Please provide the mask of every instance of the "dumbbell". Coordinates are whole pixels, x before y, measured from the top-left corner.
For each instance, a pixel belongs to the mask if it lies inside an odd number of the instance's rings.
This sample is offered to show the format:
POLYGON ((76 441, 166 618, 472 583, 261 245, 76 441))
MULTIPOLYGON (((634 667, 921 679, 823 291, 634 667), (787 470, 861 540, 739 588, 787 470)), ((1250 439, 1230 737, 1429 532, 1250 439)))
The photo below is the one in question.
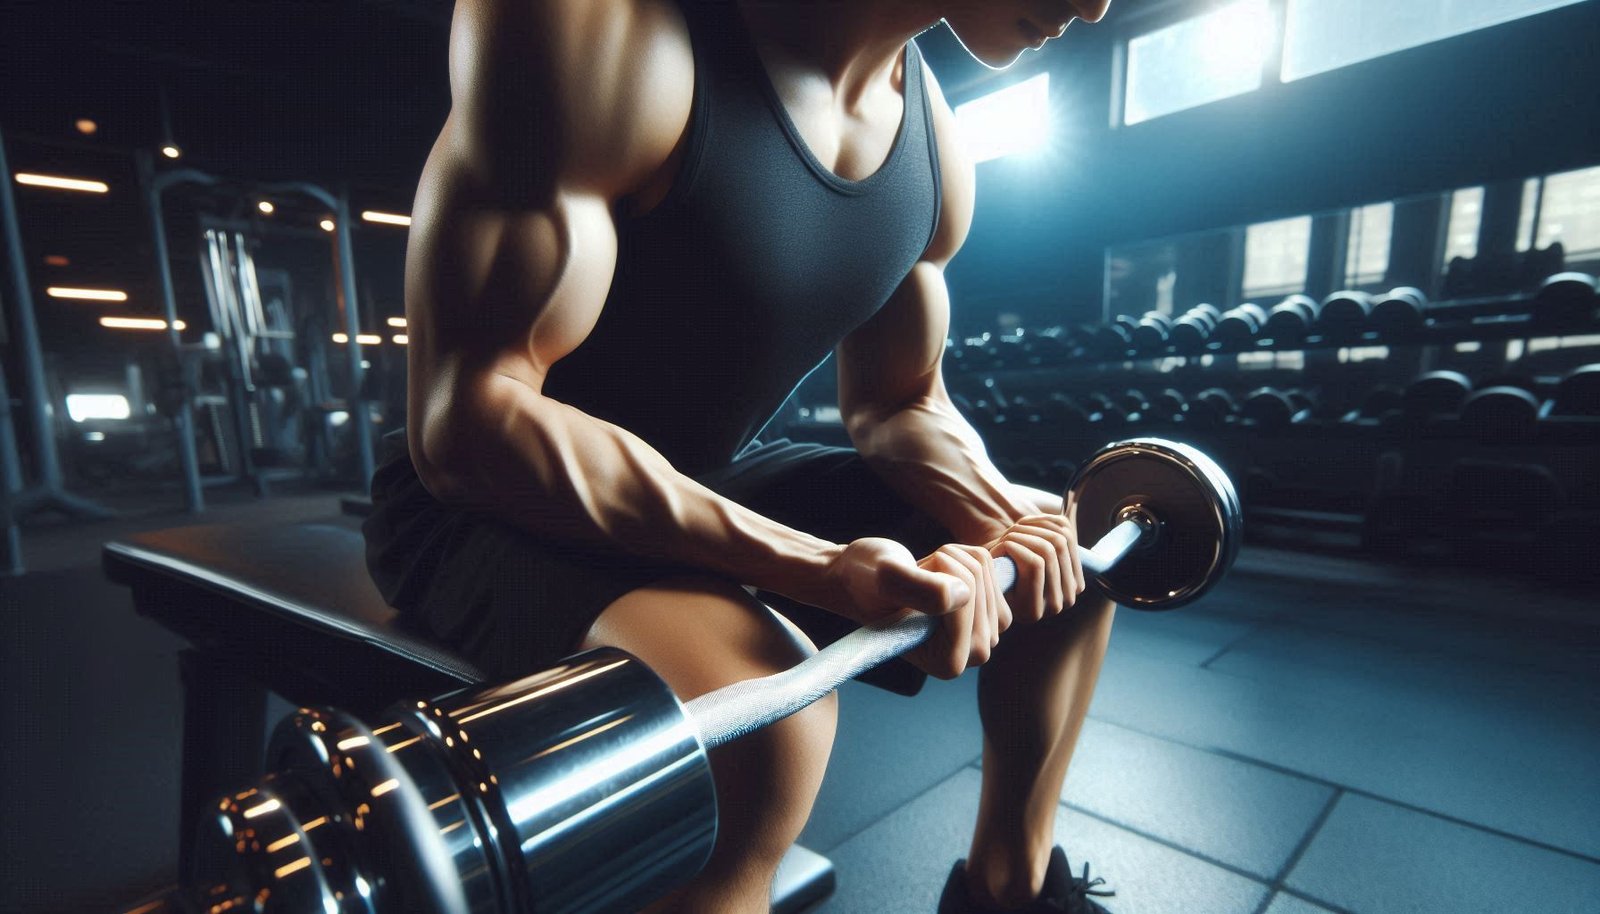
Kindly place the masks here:
POLYGON ((1368 293, 1354 290, 1343 290, 1332 294, 1324 299, 1318 316, 1317 329, 1324 337, 1334 341, 1349 341, 1360 337, 1366 330, 1372 307, 1372 298, 1368 293))
MULTIPOLYGON (((638 658, 610 647, 587 651, 509 684, 395 705, 372 725, 337 710, 302 709, 278 726, 269 746, 268 777, 210 806, 200 824, 190 883, 167 897, 167 911, 365 912, 369 914, 496 914, 635 910, 690 878, 706 863, 716 840, 718 815, 708 751, 796 713, 857 675, 920 644, 939 627, 937 618, 910 612, 887 625, 852 632, 786 672, 725 687, 684 703, 638 658)), ((1137 438, 1108 445, 1077 469, 1064 496, 1076 515, 1080 561, 1106 596, 1132 609, 1167 610, 1192 602, 1213 588, 1233 562, 1241 540, 1240 502, 1230 480, 1208 457, 1186 444, 1137 438)), ((1016 571, 1009 557, 994 560, 995 576, 1009 589, 1016 571)))
POLYGON ((1149 405, 1148 399, 1143 392, 1136 389, 1129 389, 1122 393, 1112 398, 1113 403, 1131 416, 1135 414, 1143 414, 1148 411, 1149 405))
POLYGON ((1373 301, 1370 316, 1370 322, 1381 338, 1386 340, 1401 341, 1413 338, 1425 328, 1427 322, 1422 310, 1427 304, 1427 297, 1421 290, 1414 287, 1396 287, 1373 301))
POLYGON ((1170 422, 1175 421, 1182 417, 1187 407, 1187 401, 1184 395, 1176 389, 1168 388, 1151 397, 1147 413, 1152 419, 1163 422, 1170 422))
POLYGON ((1295 414, 1299 411, 1289 396, 1283 392, 1271 387, 1262 387, 1248 394, 1240 407, 1240 413, 1244 418, 1253 422, 1257 427, 1267 430, 1277 430, 1289 425, 1295 414))
POLYGON ((1267 313, 1256 303, 1244 303, 1223 313, 1212 336, 1225 347, 1235 348, 1249 345, 1260 335, 1267 320, 1267 313))
POLYGON ((1188 416, 1190 420, 1204 426, 1213 427, 1222 425, 1239 413, 1239 407, 1232 395, 1222 388, 1213 387, 1203 390, 1190 400, 1188 416))
POLYGON ((1174 322, 1169 335, 1170 342, 1178 352, 1188 354, 1196 353, 1202 351, 1210 339, 1221 316, 1220 311, 1210 304, 1202 304, 1188 310, 1174 322))
POLYGON ((1509 443, 1522 443, 1533 438, 1537 428, 1541 402, 1529 391, 1514 386, 1488 386, 1469 395, 1460 406, 1461 425, 1482 443, 1502 446, 1509 443))
POLYGON ((1173 324, 1172 318, 1155 311, 1151 311, 1145 314, 1131 332, 1131 342, 1136 351, 1146 354, 1159 353, 1167 347, 1173 324))
POLYGON ((1132 346, 1131 327, 1126 322, 1128 318, 1123 318, 1098 325, 1092 331, 1091 341, 1094 352, 1105 357, 1124 357, 1132 346))
POLYGON ((1438 370, 1420 374, 1404 390, 1401 406, 1407 418, 1419 420, 1442 415, 1455 415, 1472 390, 1472 384, 1469 378, 1460 372, 1448 370, 1438 370))
POLYGON ((1597 291, 1597 279, 1593 275, 1577 272, 1565 272, 1551 275, 1544 281, 1536 294, 1531 313, 1534 324, 1543 329, 1579 329, 1590 325, 1595 321, 1597 305, 1600 305, 1600 295, 1597 291))
POLYGON ((1301 293, 1287 297, 1269 312, 1263 330, 1264 335, 1271 338, 1277 345, 1290 347, 1298 345, 1309 335, 1317 317, 1318 305, 1314 299, 1301 293))

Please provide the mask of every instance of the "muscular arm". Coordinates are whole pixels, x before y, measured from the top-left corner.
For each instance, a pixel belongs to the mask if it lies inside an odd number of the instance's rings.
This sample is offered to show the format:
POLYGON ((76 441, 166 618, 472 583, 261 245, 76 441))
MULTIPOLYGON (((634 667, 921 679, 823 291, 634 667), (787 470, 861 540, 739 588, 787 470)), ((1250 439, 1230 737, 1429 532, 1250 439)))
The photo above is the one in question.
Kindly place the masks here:
POLYGON ((953 117, 931 77, 929 83, 943 179, 943 207, 931 246, 878 314, 843 341, 837 349, 841 413, 852 441, 865 460, 905 499, 940 522, 963 543, 982 544, 992 540, 1025 515, 1061 511, 1060 498, 1010 484, 989 459, 981 438, 954 406, 943 382, 941 366, 951 314, 943 269, 963 243, 971 223, 974 195, 973 166, 956 146, 953 117))
POLYGON ((547 370, 583 342, 599 318, 614 273, 617 241, 613 211, 665 167, 687 124, 693 77, 686 37, 674 6, 651 0, 459 0, 451 37, 452 111, 424 170, 414 211, 407 266, 410 449, 424 485, 444 501, 489 513, 548 538, 583 541, 705 568, 803 599, 807 586, 842 548, 757 515, 683 476, 641 438, 542 394, 547 370))

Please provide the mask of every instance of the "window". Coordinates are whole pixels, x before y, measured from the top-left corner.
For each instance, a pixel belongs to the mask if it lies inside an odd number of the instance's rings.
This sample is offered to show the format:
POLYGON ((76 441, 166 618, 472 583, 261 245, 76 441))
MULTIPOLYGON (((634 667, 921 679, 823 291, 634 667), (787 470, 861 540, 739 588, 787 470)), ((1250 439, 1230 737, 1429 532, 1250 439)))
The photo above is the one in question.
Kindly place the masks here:
POLYGON ((1312 220, 1310 216, 1302 216, 1249 226, 1246 231, 1245 260, 1242 294, 1245 298, 1299 292, 1305 287, 1312 220))
POLYGON ((1538 178, 1529 178, 1524 183, 1521 199, 1521 205, 1517 238, 1517 251, 1527 251, 1532 247, 1542 188, 1542 181, 1538 178))
POLYGON ((1282 79, 1287 82, 1571 4, 1582 0, 1387 0, 1288 0, 1282 79))
POLYGON ((1567 261, 1600 258, 1600 166, 1548 176, 1544 179, 1535 234, 1536 247, 1544 248, 1558 241, 1564 246, 1567 261))
POLYGON ((1123 122, 1130 125, 1254 90, 1261 85, 1264 62, 1274 37, 1273 18, 1266 0, 1236 0, 1222 8, 1134 38, 1127 44, 1127 76, 1123 122))
POLYGON ((1388 270, 1394 209, 1392 201, 1358 208, 1351 213, 1346 255, 1345 286, 1353 288, 1382 282, 1388 270))
POLYGON ((1444 261, 1447 265, 1455 257, 1470 259, 1476 256, 1481 220, 1484 190, 1481 186, 1454 191, 1451 195, 1450 211, 1445 240, 1444 261))
POLYGON ((958 106, 955 111, 963 146, 976 163, 1014 154, 1036 151, 1044 146, 1049 135, 1049 78, 1046 72, 958 106))

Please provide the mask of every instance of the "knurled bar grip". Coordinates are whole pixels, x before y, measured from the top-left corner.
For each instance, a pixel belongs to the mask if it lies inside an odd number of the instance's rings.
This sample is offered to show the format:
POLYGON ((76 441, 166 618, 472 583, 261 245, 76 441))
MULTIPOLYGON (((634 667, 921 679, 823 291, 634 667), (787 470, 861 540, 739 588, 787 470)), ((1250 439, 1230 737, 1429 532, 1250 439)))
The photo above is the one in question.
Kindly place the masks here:
MULTIPOLYGON (((706 748, 714 748, 765 727, 798 712, 835 690, 843 683, 889 659, 902 654, 928 639, 940 626, 937 617, 916 612, 881 628, 863 627, 837 641, 792 668, 773 675, 734 683, 686 702, 687 715, 706 748)), ((1139 542, 1145 528, 1135 520, 1125 520, 1108 532, 1092 547, 1077 547, 1077 556, 1086 572, 1099 574, 1108 570, 1139 542)), ((995 559, 993 572, 1003 591, 1009 591, 1015 582, 1016 565, 1008 556, 995 559)))

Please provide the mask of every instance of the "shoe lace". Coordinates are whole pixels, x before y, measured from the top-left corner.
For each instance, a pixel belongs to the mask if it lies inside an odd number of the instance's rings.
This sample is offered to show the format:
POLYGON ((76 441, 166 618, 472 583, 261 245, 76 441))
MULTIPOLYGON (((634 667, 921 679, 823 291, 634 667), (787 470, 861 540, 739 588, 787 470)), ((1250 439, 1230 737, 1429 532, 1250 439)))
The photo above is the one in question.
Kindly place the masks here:
POLYGON ((1082 875, 1071 877, 1071 897, 1075 900, 1087 900, 1088 896, 1105 897, 1115 897, 1116 891, 1098 888, 1106 883, 1100 876, 1090 880, 1090 871, 1089 864, 1086 860, 1083 865, 1082 875))

